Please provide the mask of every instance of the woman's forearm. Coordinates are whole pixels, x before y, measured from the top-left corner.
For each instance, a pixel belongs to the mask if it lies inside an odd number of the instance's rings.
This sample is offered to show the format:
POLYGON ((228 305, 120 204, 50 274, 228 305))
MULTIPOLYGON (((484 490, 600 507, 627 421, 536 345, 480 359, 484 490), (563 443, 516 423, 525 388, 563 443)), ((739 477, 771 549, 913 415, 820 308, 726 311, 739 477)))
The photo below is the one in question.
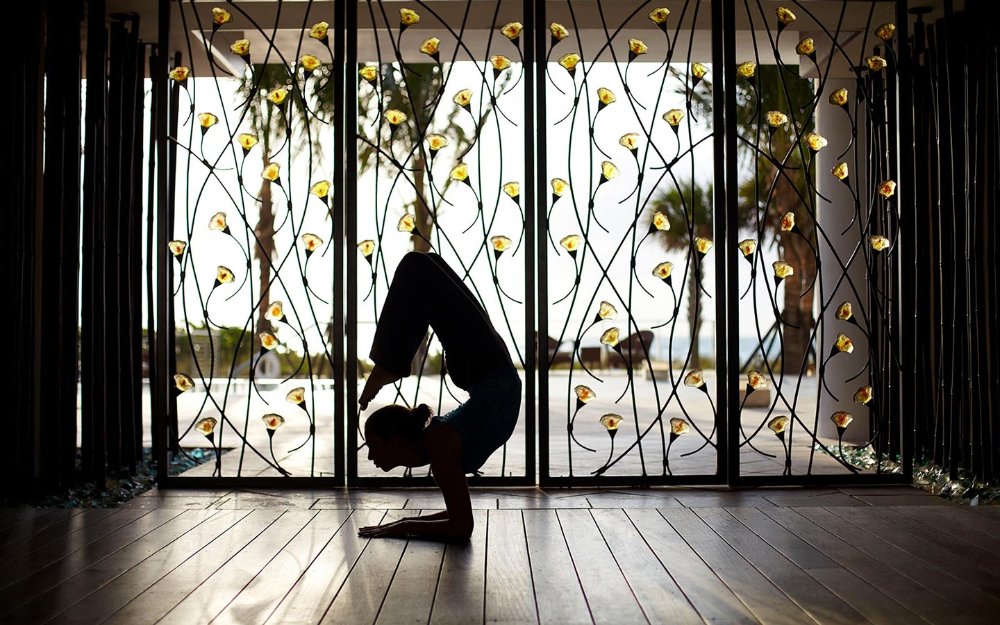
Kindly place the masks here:
POLYGON ((449 518, 447 510, 443 511, 440 511, 432 514, 415 517, 407 517, 406 521, 407 520, 444 520, 449 518))
MULTIPOLYGON (((473 529, 471 524, 465 527, 447 518, 432 519, 430 514, 428 517, 420 517, 416 519, 405 521, 400 528, 403 534, 410 537, 456 541, 468 541, 473 529)), ((439 514, 448 515, 444 512, 439 514)))

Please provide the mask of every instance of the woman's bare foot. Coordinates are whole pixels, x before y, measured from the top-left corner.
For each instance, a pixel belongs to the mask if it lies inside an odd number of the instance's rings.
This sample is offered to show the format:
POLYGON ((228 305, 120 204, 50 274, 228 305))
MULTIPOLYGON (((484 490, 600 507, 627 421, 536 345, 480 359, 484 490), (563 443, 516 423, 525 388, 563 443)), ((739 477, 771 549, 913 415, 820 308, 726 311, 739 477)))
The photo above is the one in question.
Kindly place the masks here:
POLYGON ((394 383, 402 377, 384 369, 378 365, 375 365, 368 377, 365 385, 359 399, 359 404, 362 410, 366 410, 369 403, 383 386, 394 383))

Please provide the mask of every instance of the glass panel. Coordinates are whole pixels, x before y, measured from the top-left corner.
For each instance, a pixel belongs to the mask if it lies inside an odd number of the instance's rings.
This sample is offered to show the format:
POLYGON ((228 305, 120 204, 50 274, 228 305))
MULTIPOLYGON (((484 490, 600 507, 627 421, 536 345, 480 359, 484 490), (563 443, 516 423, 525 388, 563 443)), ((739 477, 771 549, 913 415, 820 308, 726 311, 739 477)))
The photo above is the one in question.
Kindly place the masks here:
POLYGON ((178 101, 176 199, 172 248, 176 337, 176 403, 181 446, 215 447, 221 460, 194 468, 183 475, 252 476, 332 476, 334 471, 332 358, 339 357, 330 342, 334 238, 329 204, 334 158, 330 125, 333 113, 332 54, 328 40, 318 32, 333 16, 303 2, 293 24, 277 5, 249 2, 213 7, 203 4, 178 4, 187 45, 181 64, 172 69, 170 85, 178 101))
POLYGON ((549 474, 556 477, 710 475, 716 473, 715 290, 714 233, 712 219, 713 170, 712 117, 706 110, 712 91, 710 7, 702 2, 671 2, 669 10, 650 3, 628 2, 575 1, 550 6, 544 106, 548 227, 540 244, 548 287, 542 295, 540 328, 548 347, 548 418, 549 474))
POLYGON ((890 2, 857 4, 837 1, 809 4, 766 2, 738 3, 736 91, 740 178, 738 193, 741 248, 739 263, 739 341, 753 352, 741 354, 739 387, 747 396, 740 408, 740 473, 746 475, 848 474, 869 471, 857 447, 885 445, 894 427, 889 385, 899 360, 888 339, 897 326, 890 300, 898 215, 893 178, 895 148, 891 140, 895 57, 891 25, 896 7, 890 2))
MULTIPOLYGON (((361 2, 358 6, 358 67, 348 75, 358 83, 357 170, 358 185, 356 243, 356 288, 348 302, 357 314, 357 394, 372 363, 368 358, 386 294, 400 260, 411 250, 437 253, 460 276, 487 313, 523 377, 525 354, 525 282, 526 270, 525 203, 521 193, 525 180, 524 143, 525 93, 521 2, 496 2, 487 12, 483 3, 438 1, 404 5, 361 2)), ((384 388, 361 417, 353 438, 356 448, 363 444, 364 419, 384 404, 396 403, 412 407, 425 402, 437 414, 447 413, 469 397, 442 369, 442 345, 431 331, 414 356, 410 374, 391 388, 384 388)), ((524 400, 515 433, 480 469, 486 476, 524 476, 525 468, 524 400)), ((371 477, 386 475, 367 460, 367 448, 358 452, 358 476, 371 477)), ((430 469, 421 467, 413 475, 428 475, 430 469)), ((390 474, 404 475, 402 467, 390 474)))

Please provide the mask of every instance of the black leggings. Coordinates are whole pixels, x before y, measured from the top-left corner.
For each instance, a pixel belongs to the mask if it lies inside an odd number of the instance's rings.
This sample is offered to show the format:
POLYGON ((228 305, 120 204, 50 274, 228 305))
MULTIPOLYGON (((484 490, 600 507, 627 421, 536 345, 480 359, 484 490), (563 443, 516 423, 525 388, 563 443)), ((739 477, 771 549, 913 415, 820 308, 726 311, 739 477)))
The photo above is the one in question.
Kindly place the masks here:
POLYGON ((512 365, 507 347, 494 328, 487 313, 461 279, 439 255, 432 253, 408 252, 399 263, 387 294, 376 329, 370 357, 380 367, 402 377, 409 376, 412 359, 430 327, 437 335, 445 351, 448 371, 456 385, 465 389, 485 375, 504 365, 512 365))

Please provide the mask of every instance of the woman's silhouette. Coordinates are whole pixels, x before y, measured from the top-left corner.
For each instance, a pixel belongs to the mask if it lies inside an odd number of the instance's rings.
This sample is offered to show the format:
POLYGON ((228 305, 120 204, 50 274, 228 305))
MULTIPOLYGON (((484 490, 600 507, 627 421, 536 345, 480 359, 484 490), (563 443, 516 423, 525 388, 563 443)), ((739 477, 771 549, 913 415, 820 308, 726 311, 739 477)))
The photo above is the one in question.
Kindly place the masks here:
POLYGON ((488 315, 456 273, 435 253, 410 252, 402 259, 393 278, 377 326, 370 357, 375 364, 358 401, 363 411, 382 387, 409 375, 412 360, 429 327, 436 333, 445 351, 442 375, 447 371, 456 385, 470 392, 468 401, 444 415, 431 418, 431 409, 424 403, 412 409, 399 405, 388 405, 371 414, 364 426, 369 459, 385 472, 399 466, 416 467, 430 464, 431 472, 444 497, 447 511, 432 515, 408 518, 388 524, 360 528, 360 537, 413 536, 444 540, 468 540, 474 527, 466 473, 476 473, 492 453, 509 439, 518 419, 521 401, 521 382, 503 340, 494 329, 488 315))

